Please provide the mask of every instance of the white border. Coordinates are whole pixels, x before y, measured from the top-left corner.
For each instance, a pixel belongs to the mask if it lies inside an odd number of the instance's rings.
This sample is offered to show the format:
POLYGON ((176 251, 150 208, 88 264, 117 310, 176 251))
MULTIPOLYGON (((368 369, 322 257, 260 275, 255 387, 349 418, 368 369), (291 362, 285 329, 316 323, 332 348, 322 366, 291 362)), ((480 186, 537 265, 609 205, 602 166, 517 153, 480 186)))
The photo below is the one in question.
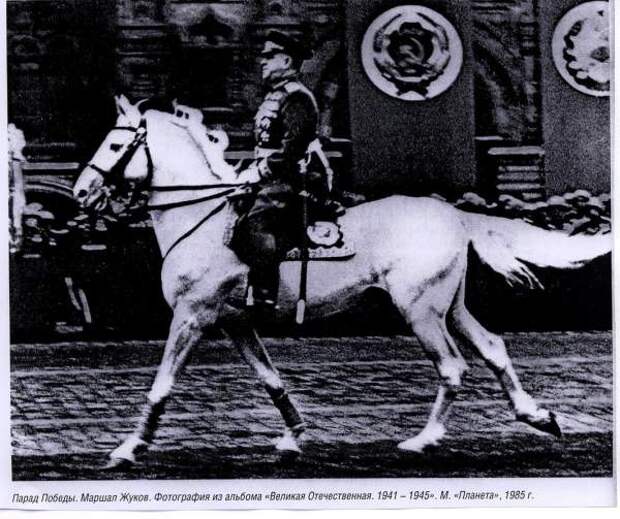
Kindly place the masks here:
MULTIPOLYGON (((233 490, 238 492, 264 489, 283 492, 298 489, 325 491, 341 491, 351 489, 357 492, 396 488, 405 490, 450 488, 456 491, 500 492, 509 489, 521 489, 534 492, 534 498, 526 502, 500 502, 473 500, 445 503, 429 501, 410 503, 398 502, 394 503, 318 502, 295 503, 285 502, 261 504, 260 508, 301 509, 343 508, 356 509, 364 507, 388 508, 397 507, 438 507, 442 506, 461 507, 518 506, 614 506, 617 493, 617 484, 614 478, 570 478, 552 479, 546 478, 482 479, 478 478, 456 479, 437 478, 429 479, 247 480, 139 481, 12 482, 10 467, 9 388, 8 309, 8 204, 4 203, 1 210, 0 225, 1 254, 0 259, 0 303, 4 313, 0 317, 0 334, 3 342, 0 378, 0 508, 17 508, 9 502, 14 492, 40 494, 96 492, 101 493, 139 492, 147 487, 149 493, 203 491, 211 492, 233 490)), ((0 198, 8 200, 6 137, 7 118, 6 107, 6 74, 2 74, 0 91, 0 161, 5 180, 0 183, 0 198)), ((0 67, 6 72, 5 1, 0 0, 0 67)), ((620 289, 620 258, 614 255, 614 294, 620 289)), ((171 510, 179 510, 179 504, 149 503, 148 509, 171 510)), ((145 506, 108 506, 100 504, 89 509, 147 509, 145 506)), ((225 509, 257 508, 256 503, 243 504, 223 503, 225 509)), ((481 510, 474 513, 478 519, 488 517, 489 513, 496 517, 495 512, 481 510)), ((345 514, 347 518, 377 514, 367 511, 345 514)), ((61 505, 25 507, 35 509, 67 509, 61 505)), ((620 188, 614 180, 613 185, 614 201, 620 200, 620 188)), ((615 122, 620 114, 618 104, 612 99, 615 122)), ((538 511, 533 515, 549 517, 549 510, 538 511)), ((192 509, 209 508, 207 504, 195 504, 192 509)), ((473 516, 470 510, 458 512, 468 518, 473 516)), ((81 518, 95 516, 93 512, 80 513, 81 518)), ((612 151, 615 160, 619 149, 615 144, 612 151)), ((270 513, 269 517, 282 517, 282 512, 270 513)), ((620 44, 615 42, 615 56, 620 49, 620 44)), ((579 512, 579 518, 594 511, 579 512)), ((617 346, 615 352, 616 367, 619 355, 617 346)), ((83 505, 69 507, 74 509, 87 508, 83 505)), ((620 222, 614 217, 615 230, 620 222)), ((613 8, 616 23, 619 17, 613 8)), ((262 517, 263 513, 256 513, 255 517, 262 517)), ((617 475, 617 463, 613 471, 617 475)), ((618 397, 617 379, 615 386, 618 397)), ((408 518, 412 512, 405 512, 408 518)), ((0 510, 0 516, 6 515, 0 510)))
MULTIPOLYGON (((4 0, 0 0, 0 71, 0 82, 0 170, 0 201, 0 252, 0 307, 0 488, 8 488, 11 478, 11 447, 10 424, 10 363, 9 306, 9 286, 8 247, 9 243, 8 220, 8 140, 7 133, 8 119, 7 108, 8 104, 7 69, 6 6, 4 0)), ((0 496, 0 508, 6 505, 4 496, 0 496)))
POLYGON ((267 480, 263 479, 243 480, 189 480, 90 481, 14 482, 2 498, 6 505, 25 510, 195 510, 210 509, 229 510, 252 509, 293 509, 304 510, 373 508, 377 509, 495 507, 603 507, 616 505, 614 478, 391 478, 387 479, 327 479, 267 480), (374 497, 369 500, 341 499, 313 499, 312 495, 338 494, 369 493, 374 497), (115 503, 100 502, 95 504, 80 501, 82 493, 117 496, 115 503), (283 499, 271 501, 265 497, 272 494, 306 494, 306 500, 283 499), (17 505, 11 501, 14 494, 38 497, 38 503, 17 505), (132 502, 121 501, 123 493, 134 495, 148 495, 149 502, 132 502), (436 496, 428 499, 409 499, 409 493, 427 491, 436 496), (222 501, 204 500, 192 501, 193 496, 222 494, 222 501), (52 499, 67 499, 74 495, 77 501, 64 504, 44 501, 44 493, 52 499), (393 491, 402 496, 394 499, 378 499, 379 491, 393 491), (261 500, 249 500, 227 499, 227 495, 261 496, 261 500), (525 493, 524 499, 507 499, 505 493, 517 490, 525 493), (440 499, 441 491, 448 493, 449 499, 440 499), (158 499, 158 494, 177 497, 158 499))

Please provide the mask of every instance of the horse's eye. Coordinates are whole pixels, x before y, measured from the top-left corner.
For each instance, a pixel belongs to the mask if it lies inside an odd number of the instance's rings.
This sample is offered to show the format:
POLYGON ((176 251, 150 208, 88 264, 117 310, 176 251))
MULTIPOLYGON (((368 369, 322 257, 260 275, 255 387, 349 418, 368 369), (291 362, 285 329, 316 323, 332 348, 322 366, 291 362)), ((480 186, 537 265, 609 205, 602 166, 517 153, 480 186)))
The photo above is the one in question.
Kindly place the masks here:
POLYGON ((114 143, 110 144, 110 149, 114 152, 118 152, 122 147, 122 145, 120 144, 119 144, 114 143))

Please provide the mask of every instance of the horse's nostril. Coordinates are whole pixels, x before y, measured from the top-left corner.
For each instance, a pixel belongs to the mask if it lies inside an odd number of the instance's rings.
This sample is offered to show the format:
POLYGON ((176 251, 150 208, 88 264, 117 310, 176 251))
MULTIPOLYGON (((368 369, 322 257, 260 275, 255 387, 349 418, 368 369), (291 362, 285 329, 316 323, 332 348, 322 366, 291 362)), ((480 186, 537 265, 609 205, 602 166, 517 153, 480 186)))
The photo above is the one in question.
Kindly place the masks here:
POLYGON ((77 193, 77 198, 82 198, 86 197, 87 193, 88 192, 84 189, 80 189, 77 193))

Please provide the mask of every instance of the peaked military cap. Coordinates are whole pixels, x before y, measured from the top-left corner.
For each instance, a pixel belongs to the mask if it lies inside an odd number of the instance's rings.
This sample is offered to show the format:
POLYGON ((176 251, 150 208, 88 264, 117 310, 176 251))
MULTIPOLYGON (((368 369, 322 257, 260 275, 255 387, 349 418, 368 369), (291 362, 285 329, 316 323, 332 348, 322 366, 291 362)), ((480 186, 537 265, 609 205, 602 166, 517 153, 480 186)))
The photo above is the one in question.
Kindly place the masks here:
POLYGON ((312 55, 311 51, 302 41, 299 37, 274 29, 268 31, 264 39, 265 46, 260 55, 268 55, 277 52, 281 52, 291 56, 291 57, 303 60, 309 59, 312 55))

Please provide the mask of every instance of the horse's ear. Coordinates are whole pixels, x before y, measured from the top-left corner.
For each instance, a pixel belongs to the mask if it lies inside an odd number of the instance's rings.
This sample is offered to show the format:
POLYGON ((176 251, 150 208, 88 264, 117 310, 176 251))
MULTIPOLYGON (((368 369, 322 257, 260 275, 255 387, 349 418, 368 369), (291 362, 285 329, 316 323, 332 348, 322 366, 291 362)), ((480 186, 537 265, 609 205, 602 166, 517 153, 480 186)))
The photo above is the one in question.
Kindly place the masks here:
POLYGON ((119 110, 119 113, 123 115, 127 115, 135 109, 137 110, 136 108, 123 93, 117 97, 117 106, 119 110))
POLYGON ((126 113, 121 103, 121 99, 120 96, 114 96, 115 105, 117 110, 117 113, 120 115, 126 115, 126 113))

